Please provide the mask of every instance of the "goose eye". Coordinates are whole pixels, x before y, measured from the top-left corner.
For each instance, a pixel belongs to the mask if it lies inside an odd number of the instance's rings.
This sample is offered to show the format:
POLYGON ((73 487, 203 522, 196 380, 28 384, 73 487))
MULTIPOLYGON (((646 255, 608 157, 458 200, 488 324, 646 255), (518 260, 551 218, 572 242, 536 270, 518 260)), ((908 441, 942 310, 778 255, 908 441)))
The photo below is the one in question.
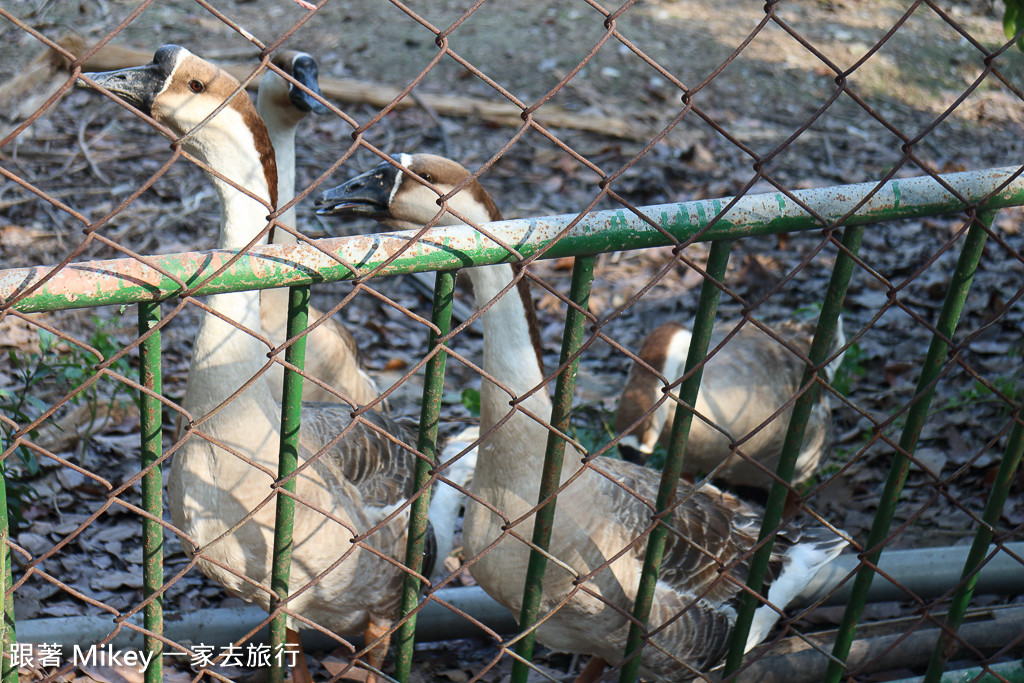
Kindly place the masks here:
POLYGON ((194 79, 188 82, 188 88, 194 93, 201 93, 204 91, 205 87, 203 83, 194 79))

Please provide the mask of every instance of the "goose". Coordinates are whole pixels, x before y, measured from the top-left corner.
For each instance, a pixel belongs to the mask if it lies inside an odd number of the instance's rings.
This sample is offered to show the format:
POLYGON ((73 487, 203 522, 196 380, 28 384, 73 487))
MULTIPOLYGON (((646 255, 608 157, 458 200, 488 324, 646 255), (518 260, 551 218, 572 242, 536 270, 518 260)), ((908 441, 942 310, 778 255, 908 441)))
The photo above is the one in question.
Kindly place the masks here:
MULTIPOLYGON (((330 110, 304 90, 269 68, 260 81, 257 96, 257 110, 264 121, 275 151, 278 171, 277 189, 279 206, 286 206, 295 196, 295 143, 297 127, 309 113, 326 114, 330 110)), ((331 386, 352 404, 365 405, 375 400, 379 392, 372 378, 362 369, 356 343, 350 331, 333 318, 329 318, 306 334, 306 372, 331 386)), ((263 290, 261 295, 260 314, 264 332, 274 345, 279 345, 286 340, 287 311, 289 291, 286 287, 263 290)), ((282 50, 274 54, 273 63, 311 91, 320 95, 317 64, 311 55, 302 51, 282 50)), ((303 401, 340 401, 339 396, 310 381, 303 382, 303 401)), ((283 394, 284 367, 276 363, 267 373, 267 380, 275 397, 283 394)), ((296 244, 297 238, 290 231, 276 228, 271 232, 271 241, 281 244, 296 244)), ((279 222, 292 228, 296 227, 296 211, 292 205, 277 218, 279 222)), ((324 314, 310 305, 309 320, 319 320, 324 314)))
MULTIPOLYGON (((274 505, 266 505, 277 470, 281 409, 264 376, 259 375, 266 353, 259 312, 258 290, 210 295, 206 302, 213 315, 202 315, 193 349, 183 406, 194 421, 186 440, 175 453, 168 480, 168 507, 184 546, 202 571, 235 595, 268 608, 275 514, 274 505)), ((365 633, 368 665, 378 669, 386 655, 391 626, 397 615, 404 572, 397 568, 405 554, 408 508, 402 506, 413 493, 414 454, 381 434, 388 433, 407 444, 411 436, 388 416, 370 411, 355 419, 349 406, 333 403, 303 403, 298 457, 301 469, 297 479, 289 612, 341 635, 365 633)), ((219 249, 244 249, 268 223, 267 216, 276 206, 277 179, 274 152, 264 123, 234 77, 181 47, 168 44, 158 49, 149 65, 88 75, 94 82, 138 108, 179 137, 181 146, 207 166, 221 203, 219 249), (204 122, 226 100, 226 107, 204 122)), ((289 616, 290 640, 304 622, 289 616)), ((423 573, 431 572, 429 556, 423 573)))
MULTIPOLYGON (((517 535, 530 539, 548 429, 528 415, 550 416, 551 401, 543 386, 532 301, 523 286, 499 294, 517 278, 512 265, 501 264, 468 269, 478 305, 483 308, 484 344, 483 370, 490 379, 482 382, 480 432, 484 436, 470 490, 474 502, 468 503, 462 537, 473 578, 490 596, 516 614, 520 611, 530 547, 505 532, 510 520, 526 519, 514 527, 517 535), (523 409, 509 412, 510 393, 523 409)), ((579 477, 559 494, 549 552, 560 561, 549 561, 544 578, 538 640, 553 649, 591 655, 613 664, 621 660, 645 550, 644 533, 651 521, 650 502, 655 500, 660 474, 634 463, 597 456, 580 472, 582 454, 568 447, 560 482, 579 477), (575 583, 580 576, 589 576, 583 591, 575 583)), ((688 679, 717 665, 724 656, 761 517, 761 510, 707 484, 696 490, 681 481, 670 521, 671 529, 651 614, 652 641, 642 654, 642 674, 660 682, 688 679)), ((470 173, 457 162, 429 154, 395 155, 397 165, 388 162, 316 197, 319 213, 372 217, 395 229, 412 229, 435 219, 439 194, 447 194, 470 178, 470 173), (432 189, 410 178, 410 173, 432 184, 432 189)), ((746 649, 762 640, 800 587, 839 554, 848 541, 825 527, 789 523, 777 534, 771 566, 770 604, 757 608, 746 649)), ((501 218, 492 199, 476 180, 471 180, 445 204, 477 225, 501 218)), ((462 223, 446 211, 439 223, 462 223)))
MULTIPOLYGON (((304 90, 269 68, 261 79, 257 94, 257 110, 266 125, 275 153, 278 170, 278 206, 290 203, 295 196, 295 143, 297 127, 310 113, 327 114, 330 110, 304 90)), ((355 405, 367 405, 378 397, 379 391, 372 377, 363 370, 355 340, 349 330, 332 317, 307 333, 305 370, 309 375, 322 379, 355 405)), ((454 528, 463 502, 462 493, 449 486, 438 486, 430 500, 429 518, 433 524, 437 556, 431 582, 436 583, 446 575, 443 560, 453 549, 454 528)), ((261 291, 260 315, 265 335, 277 346, 286 340, 288 290, 284 287, 261 291)), ((475 448, 456 461, 454 457, 477 438, 476 428, 471 426, 444 445, 441 462, 453 461, 443 474, 463 487, 469 483, 475 464, 475 448)), ((320 94, 317 62, 308 52, 283 50, 274 54, 273 63, 311 91, 320 94)), ((303 400, 338 402, 339 396, 307 380, 303 385, 303 400)), ((284 367, 276 363, 266 375, 274 397, 283 394, 284 367)), ((273 229, 270 240, 280 244, 296 244, 298 239, 290 231, 273 229)), ((278 217, 280 222, 291 227, 296 225, 296 211, 293 205, 278 217)), ((314 321, 324 316, 320 311, 310 305, 309 316, 314 321)), ((385 404, 381 402, 375 406, 379 411, 385 404)))
MULTIPOLYGON (((772 420, 772 415, 798 394, 805 367, 803 360, 770 335, 750 324, 744 325, 706 362, 695 408, 700 417, 692 419, 683 471, 690 477, 715 470, 714 480, 738 488, 767 489, 774 478, 732 450, 729 443, 750 435, 737 449, 772 472, 776 470, 792 410, 792 404, 772 420)), ((626 434, 618 443, 624 459, 644 464, 658 442, 667 448, 677 403, 669 398, 651 412, 667 385, 659 376, 673 382, 683 375, 691 337, 690 329, 671 321, 656 327, 646 338, 638 356, 658 374, 635 362, 632 366, 620 399, 615 421, 615 432, 626 434)), ((832 426, 828 392, 823 391, 809 418, 803 446, 797 460, 793 483, 803 482, 813 474, 831 442, 832 426)), ((773 327, 774 334, 805 356, 809 351, 814 328, 811 324, 789 321, 773 327)), ((711 348, 716 348, 735 324, 718 323, 712 335, 711 348)), ((824 369, 830 383, 843 359, 841 354, 824 369)), ((832 353, 845 344, 840 325, 832 353)))
MULTIPOLYGON (((268 68, 261 80, 257 95, 257 110, 265 122, 275 151, 278 168, 278 204, 283 207, 294 198, 295 178, 295 141, 297 127, 309 113, 327 114, 330 110, 302 89, 268 68)), ((356 405, 367 405, 378 397, 379 391, 372 377, 363 370, 354 338, 347 328, 331 318, 307 333, 306 372, 312 376, 323 379, 356 405)), ((446 575, 443 560, 454 548, 454 528, 465 497, 456 489, 448 485, 436 487, 431 497, 428 517, 432 521, 437 557, 430 582, 437 583, 446 575)), ((457 485, 466 486, 471 479, 475 464, 475 448, 456 460, 456 455, 477 438, 476 427, 470 427, 456 435, 442 448, 441 461, 453 463, 442 473, 457 485)), ((286 340, 288 290, 284 288, 263 290, 261 297, 261 319, 266 336, 277 345, 286 340)), ((285 50, 274 54, 274 64, 319 95, 318 67, 314 58, 306 52, 285 50)), ((307 380, 303 385, 303 401, 339 401, 336 395, 307 380)), ((283 367, 276 363, 267 375, 273 394, 277 396, 283 393, 283 367)), ((270 240, 280 244, 296 244, 297 238, 290 231, 274 229, 270 240)), ((296 226, 294 205, 280 215, 278 220, 288 226, 296 226)), ((308 314, 313 321, 324 315, 311 305, 308 314)), ((382 401, 375 406, 379 410, 385 405, 382 401)))

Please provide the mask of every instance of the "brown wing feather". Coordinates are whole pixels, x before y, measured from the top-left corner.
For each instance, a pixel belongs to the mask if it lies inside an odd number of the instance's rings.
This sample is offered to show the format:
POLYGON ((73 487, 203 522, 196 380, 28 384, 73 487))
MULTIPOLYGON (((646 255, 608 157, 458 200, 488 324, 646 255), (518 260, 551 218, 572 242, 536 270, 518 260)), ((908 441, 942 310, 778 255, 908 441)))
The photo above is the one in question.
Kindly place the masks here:
MULTIPOLYGON (((760 509, 710 485, 704 485, 696 490, 681 481, 676 492, 676 506, 669 520, 669 528, 651 621, 653 639, 667 655, 644 658, 645 671, 659 680, 689 680, 693 672, 710 670, 725 656, 735 617, 736 605, 748 572, 750 559, 758 534, 762 513, 760 509)), ((602 459, 601 466, 648 501, 655 501, 660 473, 639 468, 632 463, 602 459)), ((827 530, 789 525, 776 538, 767 578, 769 586, 782 570, 782 555, 793 545, 802 540, 822 541, 828 538, 827 530)), ((635 562, 642 562, 646 548, 644 543, 633 549, 635 562)), ((646 511, 636 525, 637 534, 650 517, 646 511)), ((633 497, 623 491, 623 499, 633 497)))
MULTIPOLYGON (((385 436, 381 432, 389 433, 406 445, 415 442, 411 433, 406 427, 386 416, 375 412, 365 412, 346 434, 320 458, 325 466, 335 472, 360 492, 364 508, 386 508, 409 498, 414 493, 413 482, 416 458, 413 453, 385 436)), ((304 405, 302 430, 304 444, 313 454, 332 440, 352 422, 351 408, 342 404, 317 403, 304 405)))
MULTIPOLYGON (((740 592, 739 585, 745 580, 749 563, 748 554, 756 542, 762 513, 760 509, 714 487, 706 484, 696 491, 681 481, 676 490, 677 503, 671 516, 660 578, 663 583, 682 594, 717 605, 730 604, 740 592), (735 562, 738 566, 729 572, 733 578, 724 577, 725 568, 735 562)), ((604 459, 601 465, 642 496, 653 502, 656 497, 660 475, 652 470, 641 470, 631 463, 604 459)), ((781 554, 795 541, 788 536, 787 530, 780 534, 773 553, 769 579, 773 579, 781 566, 781 554)), ((636 548, 637 560, 642 562, 645 546, 636 548)))

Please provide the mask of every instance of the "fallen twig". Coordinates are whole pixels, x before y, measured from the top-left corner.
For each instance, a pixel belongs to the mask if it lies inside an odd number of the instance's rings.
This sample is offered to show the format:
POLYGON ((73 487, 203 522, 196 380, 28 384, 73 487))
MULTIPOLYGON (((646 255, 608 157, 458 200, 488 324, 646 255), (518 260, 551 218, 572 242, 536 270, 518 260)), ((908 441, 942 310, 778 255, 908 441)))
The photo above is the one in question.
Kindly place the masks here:
MULTIPOLYGON (((407 97, 397 104, 396 109, 406 109, 419 105, 428 110, 432 109, 437 115, 476 118, 495 124, 518 127, 523 124, 520 108, 511 103, 464 96, 435 94, 418 92, 415 97, 407 97)), ((555 105, 547 104, 534 113, 534 119, 546 127, 567 128, 634 140, 648 140, 651 134, 641 127, 621 118, 575 112, 555 105)), ((378 107, 389 106, 401 93, 402 88, 354 80, 323 77, 319 81, 324 97, 346 103, 363 103, 378 107)), ((92 71, 113 70, 146 63, 152 59, 151 53, 115 45, 107 45, 85 63, 85 69, 92 71)), ((239 79, 247 78, 254 67, 243 64, 223 67, 239 79)), ((259 84, 256 78, 249 86, 254 90, 259 84)))

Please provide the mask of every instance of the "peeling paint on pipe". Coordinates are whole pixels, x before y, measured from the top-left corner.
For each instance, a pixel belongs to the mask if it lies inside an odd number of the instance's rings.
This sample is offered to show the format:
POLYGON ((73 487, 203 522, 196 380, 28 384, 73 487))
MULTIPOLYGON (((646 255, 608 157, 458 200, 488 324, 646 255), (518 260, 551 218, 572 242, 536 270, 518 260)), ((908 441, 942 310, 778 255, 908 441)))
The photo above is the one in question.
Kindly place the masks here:
MULTIPOLYGON (((929 176, 859 184, 796 191, 791 194, 813 214, 781 192, 745 196, 699 237, 703 241, 824 228, 827 223, 839 221, 869 197, 845 225, 857 225, 891 220, 961 212, 976 204, 990 210, 1024 204, 1024 179, 1011 167, 938 176, 942 183, 929 176)), ((508 251, 470 226, 451 226, 432 229, 414 243, 415 230, 317 240, 316 245, 267 245, 253 248, 211 283, 198 288, 196 295, 342 280, 364 275, 405 249, 377 274, 384 275, 485 265, 510 260, 508 251)), ((217 250, 145 257, 152 266, 131 258, 69 264, 31 294, 21 295, 51 273, 49 266, 0 270, 0 301, 11 302, 18 311, 31 312, 155 301, 181 294, 180 287, 159 268, 194 287, 235 256, 235 251, 217 250)), ((670 245, 671 240, 650 224, 656 224, 681 242, 698 235, 733 200, 729 197, 640 208, 643 218, 624 209, 487 223, 487 230, 526 256, 549 246, 544 259, 670 245)))

